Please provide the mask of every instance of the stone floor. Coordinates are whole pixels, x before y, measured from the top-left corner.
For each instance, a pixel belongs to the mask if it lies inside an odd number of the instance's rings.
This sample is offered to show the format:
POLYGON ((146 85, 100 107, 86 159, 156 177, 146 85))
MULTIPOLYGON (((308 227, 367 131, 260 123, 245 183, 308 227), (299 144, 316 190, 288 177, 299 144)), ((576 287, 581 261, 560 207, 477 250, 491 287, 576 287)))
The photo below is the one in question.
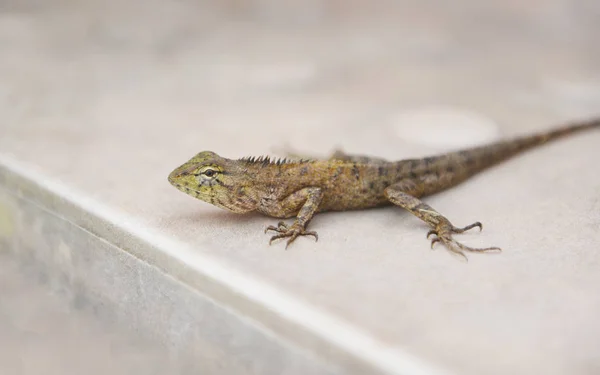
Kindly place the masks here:
POLYGON ((47 374, 51 375, 88 373, 95 374, 130 374, 134 373, 153 374, 178 373, 180 369, 174 361, 168 357, 160 346, 138 337, 118 327, 112 327, 103 322, 99 322, 94 315, 72 309, 62 294, 31 281, 37 279, 37 272, 24 272, 23 267, 14 260, 6 256, 0 256, 0 271, 0 363, 0 370, 6 375, 29 374, 47 374))

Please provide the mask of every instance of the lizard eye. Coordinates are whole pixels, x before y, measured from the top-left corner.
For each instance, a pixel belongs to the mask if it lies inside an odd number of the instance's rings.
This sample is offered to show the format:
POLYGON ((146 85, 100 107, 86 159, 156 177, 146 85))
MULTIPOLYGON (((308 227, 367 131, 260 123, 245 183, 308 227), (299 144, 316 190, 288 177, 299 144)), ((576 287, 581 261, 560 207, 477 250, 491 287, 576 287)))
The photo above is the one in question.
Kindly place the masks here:
POLYGON ((203 171, 202 174, 208 178, 214 178, 217 174, 218 172, 216 170, 212 169, 207 169, 203 171))

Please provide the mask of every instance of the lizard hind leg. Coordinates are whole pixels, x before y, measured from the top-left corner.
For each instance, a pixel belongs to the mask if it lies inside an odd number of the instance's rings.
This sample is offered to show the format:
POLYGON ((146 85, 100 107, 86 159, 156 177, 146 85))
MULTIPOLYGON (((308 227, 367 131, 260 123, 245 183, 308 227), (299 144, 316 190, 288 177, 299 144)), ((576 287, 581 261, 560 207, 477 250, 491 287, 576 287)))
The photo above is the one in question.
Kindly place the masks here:
POLYGON ((455 226, 445 217, 430 206, 414 196, 405 192, 406 188, 413 184, 405 184, 400 182, 385 189, 385 195, 392 203, 406 209, 434 228, 427 233, 427 238, 433 235, 434 237, 431 241, 431 248, 438 242, 442 242, 452 254, 460 256, 466 260, 465 252, 483 253, 488 252, 498 252, 502 250, 498 247, 474 248, 464 245, 453 238, 453 234, 459 234, 476 227, 482 228, 482 224, 477 222, 461 228, 455 226))

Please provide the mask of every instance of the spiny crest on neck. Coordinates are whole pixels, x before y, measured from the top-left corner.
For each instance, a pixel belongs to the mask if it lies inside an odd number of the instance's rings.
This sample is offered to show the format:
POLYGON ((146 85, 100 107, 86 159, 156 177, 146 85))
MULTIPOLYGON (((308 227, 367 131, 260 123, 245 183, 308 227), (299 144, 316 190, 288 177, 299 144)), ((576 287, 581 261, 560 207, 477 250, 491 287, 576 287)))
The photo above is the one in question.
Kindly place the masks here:
POLYGON ((272 158, 268 156, 259 156, 257 157, 253 156, 248 157, 243 157, 238 160, 248 164, 263 165, 261 166, 272 165, 297 164, 307 163, 315 160, 309 159, 305 159, 283 158, 272 158))

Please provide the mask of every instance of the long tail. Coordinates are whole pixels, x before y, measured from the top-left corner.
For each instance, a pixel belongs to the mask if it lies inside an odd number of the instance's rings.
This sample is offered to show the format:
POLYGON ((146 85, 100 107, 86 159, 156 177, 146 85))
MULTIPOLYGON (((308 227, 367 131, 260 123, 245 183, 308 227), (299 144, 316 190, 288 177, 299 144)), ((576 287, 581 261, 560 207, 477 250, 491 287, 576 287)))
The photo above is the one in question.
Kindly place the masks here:
POLYGON ((586 121, 575 123, 546 132, 502 141, 453 153, 451 159, 462 165, 468 174, 473 174, 512 157, 519 153, 562 137, 583 131, 595 128, 600 128, 600 117, 586 121))

